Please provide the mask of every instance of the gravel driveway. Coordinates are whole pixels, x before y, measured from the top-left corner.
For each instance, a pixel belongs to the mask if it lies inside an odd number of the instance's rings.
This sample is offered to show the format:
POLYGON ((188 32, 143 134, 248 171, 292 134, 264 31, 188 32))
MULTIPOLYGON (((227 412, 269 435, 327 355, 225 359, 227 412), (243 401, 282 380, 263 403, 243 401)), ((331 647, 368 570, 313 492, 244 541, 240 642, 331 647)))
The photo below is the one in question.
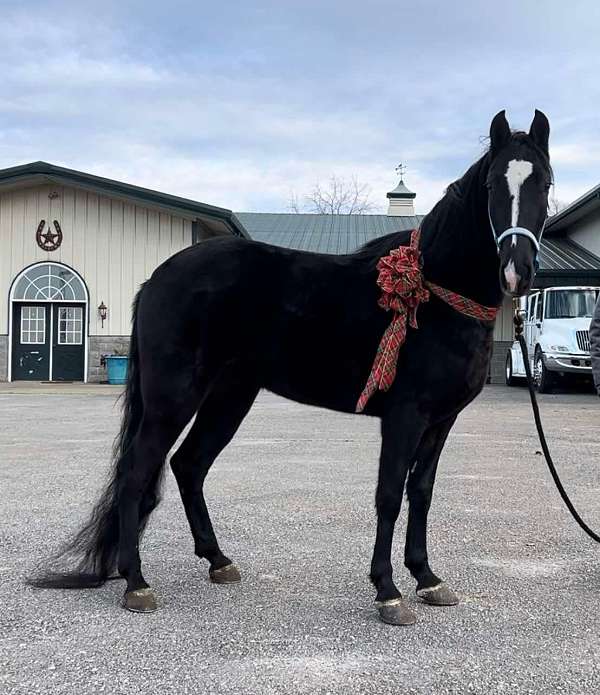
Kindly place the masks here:
MULTIPOLYGON (((262 394, 236 438, 217 463, 207 480, 207 497, 221 545, 243 572, 242 585, 220 587, 207 582, 207 567, 196 558, 173 476, 168 473, 164 501, 155 514, 141 547, 146 576, 158 593, 162 608, 150 617, 128 613, 118 607, 124 584, 117 580, 100 589, 74 592, 33 590, 23 585, 22 575, 63 540, 87 514, 107 471, 110 444, 119 424, 114 389, 53 387, 23 388, 0 385, 0 691, 3 695, 45 693, 59 694, 228 693, 264 695, 306 693, 591 693, 600 692, 600 550, 579 531, 564 509, 540 455, 525 390, 490 387, 460 416, 443 454, 430 519, 430 553, 433 568, 460 594, 461 604, 454 608, 433 608, 416 602, 413 582, 402 565, 404 522, 399 526, 394 556, 398 583, 418 614, 418 624, 407 628, 385 626, 377 620, 367 575, 375 528, 373 503, 379 440, 377 420, 330 413, 262 394)), ((588 393, 545 395, 540 401, 550 443, 566 485, 590 525, 600 529, 599 400, 588 393)))

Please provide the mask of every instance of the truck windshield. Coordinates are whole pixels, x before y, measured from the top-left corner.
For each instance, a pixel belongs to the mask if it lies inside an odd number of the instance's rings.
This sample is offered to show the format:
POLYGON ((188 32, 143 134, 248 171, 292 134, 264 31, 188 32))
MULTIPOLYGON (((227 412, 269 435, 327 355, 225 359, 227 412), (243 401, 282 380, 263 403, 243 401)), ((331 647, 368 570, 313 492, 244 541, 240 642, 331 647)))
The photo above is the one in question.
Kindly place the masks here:
POLYGON ((593 290, 554 290, 546 293, 546 318, 556 319, 569 318, 591 318, 593 314, 596 298, 596 292, 593 290))

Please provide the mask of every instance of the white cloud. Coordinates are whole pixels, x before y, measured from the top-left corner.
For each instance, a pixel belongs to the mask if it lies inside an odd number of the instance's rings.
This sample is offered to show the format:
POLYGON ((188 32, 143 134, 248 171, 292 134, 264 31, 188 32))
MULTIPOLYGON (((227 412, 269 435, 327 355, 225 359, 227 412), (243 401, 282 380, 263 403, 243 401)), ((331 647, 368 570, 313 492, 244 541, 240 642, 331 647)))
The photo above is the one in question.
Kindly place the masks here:
POLYGON ((285 210, 291 189, 301 195, 334 174, 371 185, 373 202, 386 209, 385 193, 397 183, 393 168, 400 160, 408 164, 407 185, 417 193, 416 208, 425 213, 439 199, 448 183, 458 178, 483 151, 478 137, 486 134, 493 113, 506 106, 512 126, 528 128, 535 105, 546 108, 553 127, 552 150, 557 197, 570 201, 600 180, 600 133, 598 129, 598 55, 584 51, 586 40, 577 32, 566 33, 562 21, 552 24, 553 12, 544 13, 544 34, 536 41, 539 17, 533 6, 517 9, 521 29, 532 41, 526 53, 513 35, 473 31, 494 20, 490 10, 476 3, 420 10, 418 2, 410 13, 384 2, 374 12, 357 4, 341 15, 324 4, 316 14, 311 3, 274 3, 266 7, 220 5, 208 12, 189 3, 184 17, 165 6, 107 2, 82 3, 40 2, 36 12, 21 5, 6 11, 0 29, 3 88, 0 97, 0 166, 42 159, 239 210, 285 210), (406 32, 399 51, 398 21, 409 21, 416 31, 406 32), (580 49, 575 57, 567 52, 571 41, 580 49), (587 108, 581 109, 580 94, 585 94, 587 108), (329 30, 331 19, 336 19, 336 33, 329 30), (552 37, 560 37, 560 51, 552 37))
MULTIPOLYGON (((589 165, 593 165, 597 166, 600 162, 600 143, 596 142, 588 142, 584 140, 578 141, 565 142, 551 146, 551 154, 552 162, 554 167, 579 167, 589 165)), ((600 170, 598 174, 600 178, 600 170)))

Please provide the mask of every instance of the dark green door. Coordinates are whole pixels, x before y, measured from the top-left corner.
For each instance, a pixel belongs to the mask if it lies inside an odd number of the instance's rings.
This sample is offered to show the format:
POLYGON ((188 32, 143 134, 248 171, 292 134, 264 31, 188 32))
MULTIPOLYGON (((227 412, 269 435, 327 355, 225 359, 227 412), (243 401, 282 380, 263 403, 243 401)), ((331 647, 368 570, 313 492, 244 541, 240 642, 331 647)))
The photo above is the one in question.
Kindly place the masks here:
POLYGON ((15 303, 13 307, 12 367, 12 380, 22 380, 45 381, 49 379, 50 361, 50 342, 51 304, 45 304, 15 303))
POLYGON ((84 335, 86 318, 84 304, 63 304, 57 303, 52 305, 53 320, 52 361, 52 381, 84 381, 85 355, 84 335))

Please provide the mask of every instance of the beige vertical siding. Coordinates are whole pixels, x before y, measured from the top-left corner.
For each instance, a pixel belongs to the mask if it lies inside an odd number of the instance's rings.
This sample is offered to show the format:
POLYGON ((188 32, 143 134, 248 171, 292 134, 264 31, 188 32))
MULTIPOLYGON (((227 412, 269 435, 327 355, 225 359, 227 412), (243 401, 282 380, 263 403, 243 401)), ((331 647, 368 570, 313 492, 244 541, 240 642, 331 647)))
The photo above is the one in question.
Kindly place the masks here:
POLYGON ((157 265, 192 242, 192 220, 162 211, 99 195, 82 189, 49 185, 42 185, 0 194, 0 334, 8 332, 8 292, 13 279, 27 266, 39 261, 49 260, 64 263, 73 268, 83 277, 90 293, 90 334, 101 336, 127 335, 130 330, 130 309, 134 294, 141 282, 148 278, 157 265), (57 251, 49 253, 43 251, 36 245, 35 234, 40 219, 52 224, 53 219, 59 220, 64 236, 63 243, 57 251), (96 309, 102 300, 109 308, 108 319, 102 328, 96 309), (57 197, 48 197, 52 193, 58 193, 57 197))
POLYGON ((600 211, 593 211, 570 226, 569 231, 569 237, 581 246, 600 257, 600 211))
POLYGON ((513 317, 514 313, 513 306, 513 300, 509 297, 505 297, 499 313, 497 317, 494 332, 494 341, 511 341, 514 336, 513 317))

